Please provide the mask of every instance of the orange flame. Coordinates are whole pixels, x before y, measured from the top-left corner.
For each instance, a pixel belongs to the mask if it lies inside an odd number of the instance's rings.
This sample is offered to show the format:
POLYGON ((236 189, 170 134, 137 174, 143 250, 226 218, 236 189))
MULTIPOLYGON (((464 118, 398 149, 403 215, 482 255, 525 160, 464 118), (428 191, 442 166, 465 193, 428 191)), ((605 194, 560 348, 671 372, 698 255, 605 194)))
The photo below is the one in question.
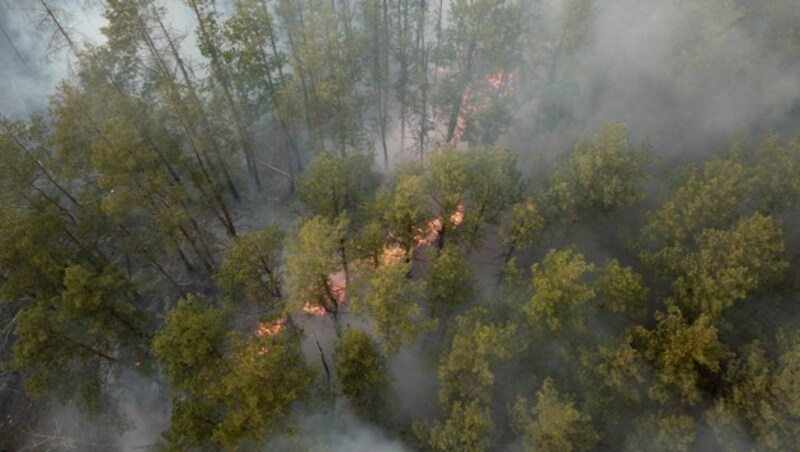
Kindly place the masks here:
POLYGON ((486 80, 494 89, 498 89, 502 86, 504 73, 502 71, 497 73, 489 75, 486 80))
POLYGON ((287 322, 287 318, 283 318, 276 321, 268 323, 264 323, 262 322, 258 324, 255 334, 260 337, 268 336, 273 337, 278 335, 285 327, 287 322))
MULTIPOLYGON (((462 97, 461 107, 456 118, 456 126, 453 133, 452 144, 457 147, 462 140, 467 128, 467 119, 468 115, 482 111, 489 107, 490 101, 484 99, 483 103, 480 99, 473 103, 473 92, 471 88, 467 88, 462 97)), ((495 90, 501 90, 506 85, 512 85, 515 78, 515 72, 510 72, 500 71, 486 77, 485 82, 495 90)), ((504 92, 500 92, 501 97, 508 94, 504 92)))
POLYGON ((384 246, 382 256, 381 265, 392 265, 400 263, 404 261, 406 257, 405 251, 400 245, 394 244, 384 246))
MULTIPOLYGON (((435 218, 428 223, 426 234, 418 239, 418 246, 426 246, 431 244, 437 240, 442 229, 443 225, 441 218, 435 218)), ((458 226, 463 222, 465 211, 463 203, 459 203, 455 210, 449 216, 450 221, 453 226, 458 226)))
MULTIPOLYGON (((342 271, 328 275, 328 278, 331 286, 331 290, 338 306, 342 305, 345 301, 346 291, 346 279, 343 271, 342 271)), ((305 313, 315 316, 324 316, 327 312, 324 307, 313 303, 306 303, 302 309, 305 313)))

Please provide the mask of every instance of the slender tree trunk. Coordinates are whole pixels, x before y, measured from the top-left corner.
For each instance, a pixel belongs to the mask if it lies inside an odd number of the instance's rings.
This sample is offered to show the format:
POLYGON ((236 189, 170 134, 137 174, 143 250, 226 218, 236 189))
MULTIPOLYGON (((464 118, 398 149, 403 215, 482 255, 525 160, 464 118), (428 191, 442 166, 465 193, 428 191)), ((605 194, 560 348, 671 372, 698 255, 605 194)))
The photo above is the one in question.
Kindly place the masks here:
POLYGON ((245 156, 247 166, 258 190, 261 190, 261 181, 255 161, 252 139, 245 123, 239 106, 231 91, 229 80, 224 66, 220 60, 216 44, 213 38, 207 29, 201 13, 197 5, 196 0, 189 0, 190 7, 194 12, 197 20, 201 38, 204 41, 210 57, 212 69, 212 75, 220 87, 227 105, 233 117, 236 129, 239 136, 241 148, 245 156))
POLYGON ((447 136, 446 140, 448 143, 452 141, 461 111, 463 107, 464 96, 467 88, 471 82, 474 63, 473 59, 477 44, 473 37, 468 46, 465 65, 461 70, 461 75, 458 80, 456 94, 448 123, 447 136))
MULTIPOLYGON (((211 125, 201 101, 197 95, 193 81, 189 75, 188 70, 169 32, 163 23, 160 16, 153 5, 153 11, 155 19, 166 39, 172 55, 186 85, 189 94, 199 113, 199 117, 202 127, 211 143, 211 147, 229 190, 236 201, 240 201, 240 195, 234 183, 226 162, 220 151, 220 146, 213 137, 213 131, 211 125)), ((158 51, 143 25, 143 34, 149 42, 150 51, 154 54, 154 58, 161 59, 158 51)), ((187 133, 194 135, 188 128, 187 133)), ((174 100, 179 101, 179 97, 174 100)))

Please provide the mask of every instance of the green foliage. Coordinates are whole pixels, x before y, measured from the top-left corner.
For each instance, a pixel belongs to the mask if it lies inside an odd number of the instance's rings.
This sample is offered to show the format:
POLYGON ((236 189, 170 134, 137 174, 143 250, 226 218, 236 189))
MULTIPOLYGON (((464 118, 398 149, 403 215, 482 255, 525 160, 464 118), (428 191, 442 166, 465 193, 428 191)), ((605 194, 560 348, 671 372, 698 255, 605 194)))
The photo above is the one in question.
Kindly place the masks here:
MULTIPOLYGON (((452 147, 448 147, 431 155, 424 174, 425 188, 432 198, 439 212, 446 216, 455 211, 465 198, 469 177, 469 166, 470 154, 462 152, 452 147)), ((448 226, 449 218, 443 218, 444 227, 448 226)))
POLYGON ((128 282, 112 268, 107 268, 100 274, 80 265, 72 265, 63 270, 63 292, 49 299, 43 298, 34 300, 19 312, 15 332, 18 338, 14 344, 14 369, 27 374, 28 391, 40 397, 55 395, 63 401, 75 397, 93 414, 99 414, 105 407, 109 390, 106 386, 112 376, 124 366, 141 366, 143 370, 150 366, 146 347, 149 324, 149 317, 131 301, 128 282))
POLYGON ((494 374, 490 368, 496 363, 511 358, 519 345, 515 343, 516 326, 511 323, 503 325, 485 320, 488 314, 485 309, 477 308, 456 319, 456 330, 451 342, 449 350, 442 356, 438 369, 440 385, 439 398, 442 405, 447 406, 455 400, 478 401, 485 404, 490 403, 494 374))
POLYGON ((366 289, 363 294, 354 295, 352 303, 354 312, 360 315, 367 315, 372 319, 374 332, 380 338, 385 353, 390 354, 396 353, 402 344, 411 342, 420 334, 433 329, 436 324, 435 320, 426 318, 420 308, 420 304, 425 288, 424 283, 408 279, 410 264, 399 263, 390 265, 383 265, 367 274, 366 289))
POLYGON ((601 439, 591 426, 591 417, 575 408, 573 400, 559 394, 552 379, 546 379, 537 394, 537 402, 535 406, 529 408, 529 402, 523 397, 518 398, 511 411, 515 431, 522 435, 525 451, 562 451, 585 450, 596 444, 601 439))
POLYGON ((678 299, 685 303, 696 313, 704 313, 714 318, 719 317, 722 311, 737 301, 744 299, 757 290, 775 282, 780 281, 788 265, 783 259, 784 243, 782 229, 772 218, 757 214, 751 217, 742 218, 727 231, 711 229, 702 231, 697 238, 698 251, 676 257, 676 262, 670 262, 668 268, 677 276, 673 284, 673 289, 678 299))
POLYGON ((473 278, 471 270, 461 249, 453 245, 447 245, 438 254, 432 251, 430 253, 430 273, 427 286, 429 294, 429 300, 435 312, 450 312, 456 308, 468 302, 473 294, 473 278))
POLYGON ((709 316, 703 314, 692 322, 688 321, 677 306, 669 306, 666 313, 662 312, 655 313, 656 325, 652 331, 641 327, 636 327, 636 334, 644 345, 643 356, 656 368, 656 380, 649 390, 650 397, 663 403, 671 400, 670 390, 675 390, 682 403, 688 405, 694 405, 700 400, 704 375, 719 374, 721 367, 721 360, 727 355, 726 347, 719 341, 718 331, 713 325, 709 316))
MULTIPOLYGON (((394 414, 387 396, 401 346, 422 346, 421 366, 434 365, 440 417, 416 428, 421 448, 433 450, 578 449, 686 450, 704 446, 792 451, 800 441, 800 343, 796 326, 797 209, 800 201, 800 140, 768 135, 758 146, 750 147, 777 117, 776 131, 793 130, 798 117, 789 95, 724 154, 690 156, 693 163, 652 173, 649 144, 633 145, 626 124, 612 123, 579 137, 570 150, 548 161, 530 159, 529 148, 499 149, 494 142, 540 145, 542 156, 580 127, 578 110, 609 98, 604 81, 620 78, 592 67, 592 37, 608 17, 595 0, 553 2, 472 0, 418 1, 237 0, 222 8, 213 0, 185 0, 194 20, 198 61, 162 7, 152 0, 108 0, 102 4, 104 43, 90 46, 67 42, 75 76, 58 86, 45 113, 18 120, 0 117, 0 401, 10 414, 0 419, 0 449, 46 448, 59 437, 40 430, 55 400, 77 405, 96 417, 115 417, 114 395, 127 393, 128 373, 166 382, 173 407, 165 447, 175 450, 246 450, 274 448, 273 435, 298 435, 293 413, 348 402, 365 421, 378 421, 403 441, 417 407, 394 414), (335 335, 315 334, 327 379, 308 366, 319 359, 303 353, 303 336, 328 325, 328 319, 294 319, 302 311, 333 314, 335 335), (287 234, 263 218, 282 218, 294 198, 303 216, 287 234), (372 171, 376 146, 386 153, 386 180, 372 171), (515 122, 531 132, 503 135, 515 122), (655 194, 664 176, 674 176, 663 194, 655 194), (519 165, 537 167, 524 181, 519 165), (605 265, 594 267, 578 248, 605 265), (486 282, 501 272, 497 287, 486 282), (638 204, 653 210, 643 217, 638 204)), ((798 7, 791 1, 682 0, 656 3, 675 27, 658 48, 673 74, 646 82, 666 93, 693 118, 709 111, 699 95, 710 86, 757 100, 761 92, 742 90, 759 72, 771 74, 763 92, 783 94, 799 59, 798 7), (742 37, 757 37, 757 45, 741 46, 742 37)), ((69 42, 70 27, 55 2, 40 2, 45 25, 69 42)), ((690 135, 665 141, 669 120, 658 136, 665 149, 711 145, 690 135)), ((333 422, 313 447, 330 447, 333 422)))
POLYGON ((577 203, 584 209, 598 209, 603 212, 608 212, 613 209, 632 205, 640 201, 644 195, 639 190, 638 184, 648 175, 644 170, 649 163, 651 157, 645 152, 631 150, 628 143, 628 127, 621 123, 611 123, 599 129, 593 140, 585 136, 578 140, 570 157, 571 173, 577 203))
POLYGON ((689 415, 649 415, 636 422, 636 431, 626 439, 625 446, 626 450, 635 451, 645 450, 672 451, 687 451, 692 449, 697 437, 695 422, 689 415))
POLYGON ((538 211, 535 203, 533 199, 529 199, 521 203, 517 203, 512 206, 510 214, 507 220, 501 227, 499 231, 505 246, 509 248, 508 258, 510 258, 514 250, 523 250, 528 248, 534 244, 540 231, 544 226, 544 220, 538 211))
POLYGON ((394 242, 410 253, 421 236, 427 232, 428 224, 433 217, 426 192, 424 180, 418 167, 412 166, 399 169, 389 189, 382 190, 378 197, 378 210, 394 242))
POLYGON ((724 397, 718 398, 715 405, 705 416, 723 438, 731 432, 740 429, 739 418, 746 419, 752 433, 759 442, 770 450, 783 450, 793 447, 800 438, 800 430, 795 420, 800 410, 800 401, 797 396, 797 389, 800 382, 798 375, 800 348, 796 337, 791 337, 779 332, 777 343, 778 353, 776 358, 771 358, 763 342, 755 341, 742 348, 737 358, 732 361, 724 377, 726 382, 730 385, 724 397))
MULTIPOLYGON (((607 345, 599 345, 594 348, 582 351, 579 358, 582 368, 581 379, 587 387, 591 389, 590 395, 596 398, 589 404, 599 412, 605 412, 613 402, 621 400, 625 405, 638 405, 641 400, 639 387, 645 380, 645 367, 640 354, 634 347, 632 343, 632 337, 627 333, 620 338, 607 345)), ((617 413, 604 413, 607 418, 617 413)))
POLYGON ((705 229, 726 227, 742 214, 741 201, 747 198, 749 187, 746 168, 736 161, 715 159, 700 166, 688 166, 681 176, 682 182, 671 198, 650 215, 642 233, 650 246, 656 246, 663 244, 682 243, 692 238, 694 234, 705 229))
POLYGON ((637 274, 631 267, 622 267, 616 259, 611 259, 602 269, 596 283, 598 294, 604 308, 608 309, 613 312, 624 312, 635 311, 641 308, 648 295, 648 291, 643 283, 641 275, 637 274))
POLYGON ((269 225, 261 230, 236 237, 233 244, 226 250, 222 263, 215 278, 218 285, 225 291, 228 298, 235 303, 245 300, 254 303, 260 304, 276 310, 278 315, 282 310, 282 295, 281 288, 282 278, 281 271, 284 234, 278 225, 269 225))
POLYGON ((759 201, 758 209, 765 213, 775 213, 784 211, 797 204, 800 199, 800 139, 796 138, 784 144, 776 135, 771 135, 759 146, 753 151, 745 155, 742 159, 752 164, 752 175, 754 187, 754 197, 759 201))
POLYGON ((534 294, 524 308, 530 324, 557 333, 561 332, 567 323, 571 323, 577 330, 582 330, 585 326, 585 305, 595 297, 595 290, 586 281, 587 275, 594 271, 594 265, 586 263, 583 256, 570 250, 551 250, 544 258, 541 265, 535 263, 532 268, 534 294))
POLYGON ((177 391, 203 392, 208 383, 215 380, 224 369, 221 367, 226 339, 231 319, 229 314, 210 305, 209 301, 192 295, 178 301, 177 305, 167 314, 165 327, 154 337, 152 348, 155 355, 161 365, 172 388, 177 391))
POLYGON ((231 348, 229 370, 220 380, 215 399, 225 404, 226 409, 225 416, 214 429, 212 439, 232 448, 245 438, 262 440, 274 432, 288 427, 291 410, 295 403, 306 398, 316 374, 305 362, 300 346, 300 331, 289 330, 273 336, 267 335, 235 341, 231 348))
POLYGON ((369 335, 361 331, 348 329, 343 334, 336 347, 334 358, 339 385, 341 392, 349 398, 356 412, 366 419, 376 419, 382 417, 385 400, 389 382, 388 370, 385 359, 369 335))
POLYGON ((218 447, 223 445, 229 448, 237 447, 245 439, 260 440, 273 431, 286 426, 290 410, 295 402, 304 398, 316 374, 306 366, 300 347, 300 335, 298 331, 284 329, 273 334, 243 337, 230 333, 231 318, 228 313, 210 306, 208 301, 190 295, 181 301, 168 315, 166 327, 153 340, 153 349, 166 374, 173 400, 173 409, 170 427, 164 435, 172 449, 178 450, 200 446, 218 447))
POLYGON ((540 196, 544 214, 549 224, 567 223, 573 225, 587 213, 596 212, 607 214, 613 210, 633 205, 642 200, 644 195, 639 186, 648 176, 646 169, 650 165, 651 157, 648 150, 635 150, 630 147, 627 125, 620 123, 611 123, 600 128, 592 140, 587 135, 578 139, 565 164, 554 173, 548 189, 540 196))
MULTIPOLYGON (((470 231, 470 239, 472 243, 478 243, 480 238, 478 234, 480 226, 484 224, 499 225, 501 214, 507 210, 511 205, 520 200, 522 188, 521 181, 522 177, 518 169, 518 163, 516 154, 506 149, 494 148, 474 148, 465 152, 468 160, 467 167, 467 197, 463 222, 463 227, 470 231)), ((535 226, 535 208, 533 213, 528 212, 529 227, 535 226)))
POLYGON ((444 422, 438 421, 433 424, 426 436, 428 446, 431 450, 443 452, 457 450, 471 452, 479 452, 488 450, 492 444, 492 437, 495 429, 490 410, 479 401, 465 402, 456 401, 452 405, 447 418, 444 422))
POLYGON ((372 157, 354 153, 347 156, 343 156, 326 153, 318 153, 305 170, 302 176, 297 180, 297 198, 314 215, 319 215, 333 220, 344 213, 353 214, 363 201, 368 193, 370 186, 372 157))
POLYGON ((423 177, 425 188, 431 199, 441 223, 438 233, 439 247, 444 245, 443 236, 455 234, 459 239, 466 239, 473 245, 480 243, 480 227, 485 224, 495 225, 499 223, 501 214, 521 197, 521 175, 518 170, 516 156, 510 151, 497 148, 475 148, 463 151, 449 147, 431 155, 423 177), (454 231, 458 225, 461 233, 454 231), (463 212, 463 218, 457 216, 463 212))
POLYGON ((334 314, 338 311, 339 302, 330 276, 342 268, 341 249, 345 241, 345 235, 349 222, 346 216, 340 216, 333 222, 321 216, 315 216, 302 223, 296 236, 290 238, 287 246, 289 253, 287 260, 288 286, 294 307, 298 308, 307 304, 323 308, 328 312, 334 314))

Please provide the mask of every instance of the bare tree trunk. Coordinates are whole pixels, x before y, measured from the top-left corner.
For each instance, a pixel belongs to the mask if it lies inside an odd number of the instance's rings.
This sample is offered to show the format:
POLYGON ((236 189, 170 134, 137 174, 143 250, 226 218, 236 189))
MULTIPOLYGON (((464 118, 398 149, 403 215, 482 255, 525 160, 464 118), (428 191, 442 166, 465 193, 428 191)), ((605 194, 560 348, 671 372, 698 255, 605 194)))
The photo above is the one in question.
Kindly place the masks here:
POLYGON ((261 183, 259 174, 256 166, 252 140, 245 123, 238 104, 231 91, 229 81, 223 65, 219 57, 216 45, 207 29, 195 0, 189 0, 190 6, 194 12, 197 20, 201 38, 204 41, 209 53, 212 67, 212 75, 220 86, 228 108, 233 116, 234 121, 249 171, 255 183, 258 190, 261 190, 261 183))
POLYGON ((448 123, 447 135, 446 140, 448 143, 452 141, 461 111, 463 106, 464 96, 471 81, 474 63, 473 59, 477 44, 474 36, 468 46, 465 65, 461 72, 457 85, 456 95, 448 123))

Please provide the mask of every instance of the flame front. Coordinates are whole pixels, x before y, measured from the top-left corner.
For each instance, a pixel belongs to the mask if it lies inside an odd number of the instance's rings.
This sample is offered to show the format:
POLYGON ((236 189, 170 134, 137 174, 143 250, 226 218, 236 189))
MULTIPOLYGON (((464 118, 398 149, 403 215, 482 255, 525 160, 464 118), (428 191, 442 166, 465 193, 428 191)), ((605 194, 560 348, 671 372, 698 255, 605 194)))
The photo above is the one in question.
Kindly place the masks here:
POLYGON ((285 327, 288 320, 287 318, 281 318, 276 321, 268 323, 260 322, 257 327, 255 334, 260 337, 268 336, 273 337, 277 336, 285 327))
MULTIPOLYGON (((328 278, 333 296, 334 296, 337 307, 342 305, 345 301, 346 297, 346 280, 344 272, 340 271, 329 275, 328 278)), ((309 302, 304 305, 302 309, 305 313, 315 316, 323 316, 328 312, 324 307, 314 303, 309 302)))
MULTIPOLYGON (((442 218, 435 218, 429 222, 424 235, 418 239, 417 247, 431 245, 439 238, 439 234, 441 233, 443 225, 442 218)), ((459 203, 455 210, 450 214, 449 218, 452 225, 457 227, 463 222, 465 211, 463 203, 459 203)))
MULTIPOLYGON (((491 100, 481 99, 473 103, 473 91, 471 87, 467 87, 462 95, 461 106, 456 119, 456 126, 453 133, 452 144, 457 147, 462 140, 468 124, 467 117, 472 114, 486 110, 490 105, 491 100)), ((501 71, 487 76, 485 80, 488 85, 496 91, 501 91, 497 94, 504 96, 508 93, 503 90, 507 85, 512 85, 515 77, 513 72, 501 71)))

